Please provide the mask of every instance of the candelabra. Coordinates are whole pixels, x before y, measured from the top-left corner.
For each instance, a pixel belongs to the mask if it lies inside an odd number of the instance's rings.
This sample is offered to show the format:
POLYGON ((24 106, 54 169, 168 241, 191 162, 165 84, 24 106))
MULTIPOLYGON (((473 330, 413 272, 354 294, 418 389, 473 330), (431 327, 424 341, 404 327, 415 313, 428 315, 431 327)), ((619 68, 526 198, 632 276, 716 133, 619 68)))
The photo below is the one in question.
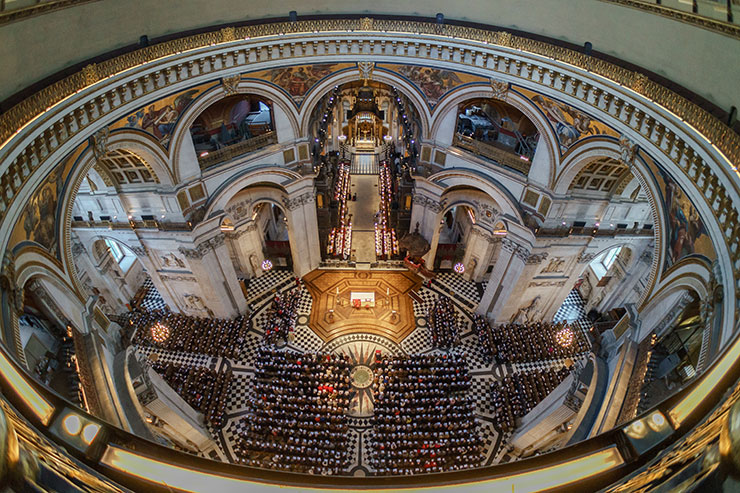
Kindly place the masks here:
POLYGON ((390 227, 390 204, 392 199, 391 176, 387 161, 381 163, 379 179, 380 208, 375 225, 375 240, 376 256, 383 258, 388 258, 399 253, 399 248, 395 230, 390 227))
POLYGON ((350 193, 350 167, 348 162, 343 162, 339 165, 334 194, 334 198, 339 201, 339 208, 338 225, 330 231, 327 247, 327 254, 344 258, 348 258, 351 251, 352 227, 351 221, 347 219, 347 200, 350 193))

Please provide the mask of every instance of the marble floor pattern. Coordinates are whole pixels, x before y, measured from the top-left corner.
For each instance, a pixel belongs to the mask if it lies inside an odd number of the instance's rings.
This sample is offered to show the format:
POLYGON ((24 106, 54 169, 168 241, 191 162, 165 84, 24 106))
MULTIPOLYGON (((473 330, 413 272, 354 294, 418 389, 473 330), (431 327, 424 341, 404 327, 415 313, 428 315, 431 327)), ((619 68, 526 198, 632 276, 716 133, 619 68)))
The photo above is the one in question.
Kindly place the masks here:
MULTIPOLYGON (((476 416, 486 449, 484 466, 509 460, 506 447, 507 436, 497 430, 494 421, 495 411, 490 404, 490 391, 492 383, 515 371, 526 372, 563 365, 561 360, 540 361, 506 366, 487 363, 480 352, 476 334, 472 326, 472 312, 479 302, 485 286, 466 280, 457 274, 443 273, 429 285, 423 285, 409 295, 413 305, 414 329, 398 342, 381 335, 362 331, 341 335, 326 342, 310 328, 309 321, 312 309, 316 306, 311 294, 302 281, 299 287, 291 273, 283 271, 272 271, 248 282, 248 300, 252 309, 249 329, 244 346, 237 359, 215 358, 204 355, 158 350, 149 346, 141 346, 136 349, 146 357, 155 352, 160 360, 196 366, 205 366, 222 371, 230 369, 234 376, 226 406, 227 422, 221 430, 210 430, 216 439, 218 451, 212 458, 233 462, 235 458, 233 448, 235 438, 244 428, 250 412, 248 402, 253 396, 254 362, 257 349, 261 343, 271 299, 274 293, 302 289, 294 334, 282 347, 288 350, 303 352, 324 352, 348 355, 353 363, 351 371, 353 395, 348 414, 350 423, 351 465, 345 470, 346 474, 361 476, 374 472, 368 466, 368 437, 371 432, 373 401, 371 385, 376 350, 383 354, 426 354, 443 352, 432 347, 427 318, 428 310, 440 295, 451 297, 461 326, 461 343, 451 351, 463 353, 467 357, 471 379, 470 393, 476 403, 476 416)), ((573 295, 564 304, 568 317, 578 321, 583 319, 583 300, 573 295)), ((582 323, 579 327, 585 331, 588 324, 582 323)))

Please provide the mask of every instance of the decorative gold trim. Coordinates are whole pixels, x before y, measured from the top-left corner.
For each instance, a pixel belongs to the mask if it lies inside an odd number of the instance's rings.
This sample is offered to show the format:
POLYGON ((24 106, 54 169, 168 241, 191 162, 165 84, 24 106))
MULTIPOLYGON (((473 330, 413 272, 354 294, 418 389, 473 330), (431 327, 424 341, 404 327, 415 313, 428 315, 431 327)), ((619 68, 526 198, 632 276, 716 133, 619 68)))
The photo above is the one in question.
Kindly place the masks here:
POLYGON ((58 0, 56 1, 49 1, 38 3, 28 7, 0 12, 0 25, 7 24, 13 22, 63 9, 97 1, 99 0, 58 0))
POLYGON ((644 11, 672 19, 681 22, 712 31, 735 38, 740 38, 740 26, 730 23, 691 13, 640 0, 600 0, 603 2, 612 3, 627 7, 644 11))

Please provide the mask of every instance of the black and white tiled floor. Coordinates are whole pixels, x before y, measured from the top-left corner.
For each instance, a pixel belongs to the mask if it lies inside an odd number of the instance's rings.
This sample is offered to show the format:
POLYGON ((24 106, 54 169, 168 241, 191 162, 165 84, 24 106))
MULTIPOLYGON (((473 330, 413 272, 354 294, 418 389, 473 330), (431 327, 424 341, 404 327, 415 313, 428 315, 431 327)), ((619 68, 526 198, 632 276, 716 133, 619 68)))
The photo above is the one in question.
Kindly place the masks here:
POLYGON ((585 302, 577 289, 573 289, 567 296, 559 309, 553 318, 554 322, 564 321, 569 322, 574 322, 574 321, 586 318, 586 314, 584 310, 585 302))
POLYGON ((152 279, 147 276, 141 289, 146 290, 146 293, 140 302, 139 306, 144 309, 151 311, 163 309, 167 306, 151 280, 152 279))
MULTIPOLYGON (((451 297, 461 324, 461 342, 453 351, 465 354, 468 360, 471 378, 470 393, 476 401, 476 414, 487 450, 485 465, 508 460, 506 446, 508 435, 502 435, 495 427, 493 417, 495 413, 490 401, 490 389, 493 382, 499 380, 512 371, 529 372, 551 367, 560 368, 565 359, 541 361, 505 366, 488 363, 480 350, 477 337, 472 328, 471 313, 480 300, 486 285, 467 281, 457 274, 443 273, 436 278, 430 287, 424 286, 412 296, 417 328, 399 344, 372 334, 350 334, 326 343, 308 327, 312 303, 310 293, 304 288, 300 299, 295 330, 287 345, 287 349, 303 352, 340 352, 358 355, 373 353, 377 349, 387 354, 422 354, 440 352, 432 347, 426 315, 438 297, 444 295, 451 297)), ((150 346, 143 346, 137 349, 146 355, 157 351, 161 360, 191 365, 206 366, 222 370, 229 368, 233 371, 234 378, 227 406, 227 425, 221 430, 213 430, 218 446, 219 456, 229 461, 234 461, 233 445, 235 438, 244 427, 244 421, 249 412, 248 402, 253 396, 254 363, 257 349, 262 342, 264 327, 269 320, 269 307, 274 291, 286 292, 297 288, 295 277, 287 271, 271 271, 247 282, 248 302, 252 311, 249 331, 240 355, 234 360, 159 350, 150 346)), ((360 476, 373 472, 366 466, 369 462, 367 441, 371 430, 371 420, 361 414, 350 418, 350 441, 352 445, 352 461, 345 473, 360 476)), ((566 320, 586 332, 590 326, 583 311, 584 302, 574 289, 557 314, 555 320, 566 320)), ((161 299, 149 280, 152 293, 151 300, 161 299)), ((150 307, 160 306, 154 300, 150 307)))

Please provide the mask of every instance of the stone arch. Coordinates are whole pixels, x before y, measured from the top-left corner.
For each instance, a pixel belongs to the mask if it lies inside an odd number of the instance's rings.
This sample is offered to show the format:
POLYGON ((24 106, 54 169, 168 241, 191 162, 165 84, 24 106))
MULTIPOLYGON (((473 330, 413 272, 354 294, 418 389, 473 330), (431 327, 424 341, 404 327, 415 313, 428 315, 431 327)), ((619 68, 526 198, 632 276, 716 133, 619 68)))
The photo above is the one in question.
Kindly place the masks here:
POLYGON ((582 140, 574 145, 563 158, 558 169, 556 174, 553 178, 552 190, 557 195, 566 195, 570 186, 580 171, 581 171, 594 161, 606 157, 621 160, 621 153, 618 141, 613 138, 598 137, 582 140))
POLYGON ((673 267, 670 271, 656 288, 652 296, 639 307, 641 322, 639 332, 636 336, 636 341, 640 342, 652 332, 654 328, 674 307, 676 302, 684 292, 692 292, 701 300, 711 299, 711 294, 708 287, 711 277, 711 271, 703 262, 695 259, 686 259, 673 267))
POLYGON ((183 146, 186 138, 190 139, 190 128, 197 118, 206 108, 223 99, 238 94, 253 94, 264 97, 272 101, 286 115, 292 135, 281 135, 277 128, 279 142, 292 141, 300 137, 299 126, 294 103, 288 98, 284 92, 266 82, 252 79, 243 79, 237 84, 235 93, 227 92, 224 85, 215 86, 198 97, 181 115, 173 132, 170 148, 170 155, 173 166, 173 173, 176 184, 186 176, 181 170, 182 152, 183 146))
MULTIPOLYGON (((168 157, 166 151, 156 139, 146 132, 134 129, 124 128, 111 131, 108 141, 107 148, 108 151, 117 150, 127 150, 132 152, 144 160, 153 173, 156 181, 161 185, 170 186, 174 185, 174 181, 171 169, 168 164, 168 157)), ((87 161, 82 164, 87 165, 87 161)))
MULTIPOLYGON (((361 79, 359 69, 355 68, 338 72, 329 76, 311 90, 301 105, 300 118, 300 137, 307 137, 309 132, 311 112, 320 99, 335 86, 361 79)), ((422 128, 423 139, 429 138, 431 125, 431 115, 424 96, 413 85, 394 73, 386 70, 377 69, 372 72, 372 79, 395 87, 402 93, 407 96, 420 116, 422 128)))
POLYGON ((286 198, 288 193, 285 187, 288 183, 298 180, 302 177, 299 173, 283 168, 272 166, 266 166, 262 168, 248 170, 241 174, 235 176, 223 184, 211 194, 206 205, 206 212, 205 217, 210 218, 224 211, 231 199, 242 190, 256 184, 265 183, 283 190, 286 198))
POLYGON ((20 251, 15 260, 17 285, 26 289, 32 281, 37 280, 45 287, 57 308, 80 332, 85 333, 89 330, 84 318, 85 306, 85 301, 81 293, 68 283, 65 274, 56 263, 49 262, 45 255, 33 248, 28 248, 20 251))
POLYGON ((518 202, 504 186, 494 179, 483 175, 473 170, 454 168, 443 170, 429 177, 429 181, 440 185, 444 187, 442 194, 449 188, 460 186, 476 189, 484 193, 490 197, 492 201, 500 207, 500 215, 518 224, 523 224, 523 217, 518 202))
MULTIPOLYGON (((509 89, 502 102, 509 104, 523 113, 535 126, 546 144, 544 155, 537 155, 533 161, 530 170, 530 175, 539 177, 544 176, 547 180, 541 180, 547 185, 551 185, 560 159, 558 140, 550 124, 540 110, 528 99, 513 89, 509 89)), ((481 98, 494 99, 494 91, 492 87, 475 84, 455 89, 444 96, 435 108, 432 117, 432 126, 430 134, 430 139, 438 143, 452 144, 452 136, 441 136, 440 131, 447 131, 446 127, 442 128, 445 119, 449 119, 452 112, 457 119, 457 107, 462 103, 469 100, 481 98)))

